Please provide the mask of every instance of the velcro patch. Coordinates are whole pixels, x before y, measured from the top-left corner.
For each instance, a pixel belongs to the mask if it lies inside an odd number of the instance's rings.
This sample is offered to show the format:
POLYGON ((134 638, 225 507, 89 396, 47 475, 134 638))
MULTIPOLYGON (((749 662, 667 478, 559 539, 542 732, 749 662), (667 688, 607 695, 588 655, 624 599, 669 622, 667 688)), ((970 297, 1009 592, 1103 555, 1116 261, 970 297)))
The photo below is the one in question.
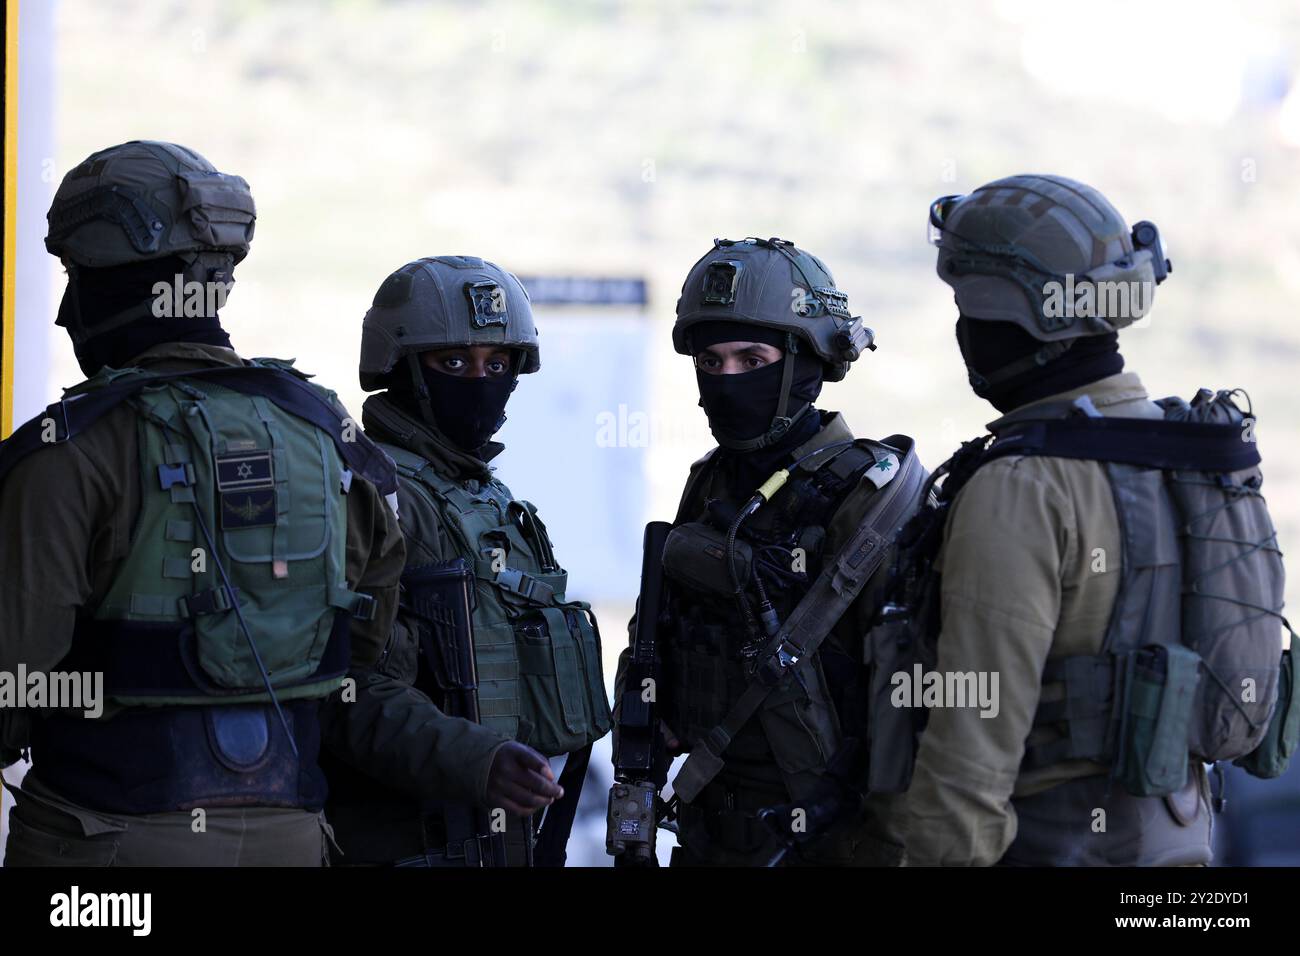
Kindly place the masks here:
POLYGON ((217 481, 218 489, 223 492, 264 488, 269 489, 274 487, 274 481, 271 451, 241 452, 216 456, 217 481))
POLYGON ((876 488, 880 488, 891 481, 899 471, 899 462, 895 454, 889 453, 867 469, 864 476, 873 483, 876 488))
POLYGON ((273 487, 220 493, 222 529, 274 526, 276 522, 276 493, 273 487))

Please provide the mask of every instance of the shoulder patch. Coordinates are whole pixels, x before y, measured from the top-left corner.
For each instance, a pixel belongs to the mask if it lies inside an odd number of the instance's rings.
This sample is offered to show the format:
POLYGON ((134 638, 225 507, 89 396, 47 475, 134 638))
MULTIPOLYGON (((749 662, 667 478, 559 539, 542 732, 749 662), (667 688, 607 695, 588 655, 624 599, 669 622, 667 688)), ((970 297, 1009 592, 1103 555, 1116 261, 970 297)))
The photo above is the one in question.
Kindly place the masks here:
POLYGON ((889 483, 897 475, 899 468, 899 461, 896 455, 891 452, 881 457, 864 472, 864 478, 872 483, 878 489, 889 483))

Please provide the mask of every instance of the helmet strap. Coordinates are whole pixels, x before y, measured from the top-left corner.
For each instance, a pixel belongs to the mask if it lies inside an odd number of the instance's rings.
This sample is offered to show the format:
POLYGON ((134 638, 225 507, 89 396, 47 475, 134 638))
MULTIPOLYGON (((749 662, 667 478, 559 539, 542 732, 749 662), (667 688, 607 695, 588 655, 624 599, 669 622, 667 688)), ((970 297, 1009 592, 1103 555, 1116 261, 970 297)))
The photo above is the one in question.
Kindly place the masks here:
POLYGON ((75 263, 67 263, 66 267, 68 280, 65 296, 68 302, 68 313, 64 326, 75 346, 80 346, 105 333, 114 331, 141 318, 142 310, 147 314, 152 298, 133 304, 88 328, 85 323, 80 301, 80 284, 75 263))
POLYGON ((422 418, 427 425, 436 431, 440 431, 434 416, 428 388, 424 380, 419 353, 413 352, 407 354, 407 362, 408 372, 420 412, 422 418))

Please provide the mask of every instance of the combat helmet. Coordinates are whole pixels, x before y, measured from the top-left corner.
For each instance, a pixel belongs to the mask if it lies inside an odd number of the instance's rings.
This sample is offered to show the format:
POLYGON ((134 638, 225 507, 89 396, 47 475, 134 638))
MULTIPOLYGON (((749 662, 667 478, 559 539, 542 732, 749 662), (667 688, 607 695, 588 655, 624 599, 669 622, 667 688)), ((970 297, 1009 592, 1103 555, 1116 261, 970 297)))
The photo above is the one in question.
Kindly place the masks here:
MULTIPOLYGON (((677 305, 672 337, 676 352, 693 356, 692 329, 702 323, 727 322, 752 325, 783 332, 786 355, 811 354, 822 362, 825 381, 842 381, 851 365, 865 350, 875 350, 874 333, 850 312, 847 294, 837 289, 831 273, 821 260, 787 240, 750 238, 742 240, 714 239, 713 248, 695 263, 685 280, 677 305)), ((776 419, 771 430, 758 444, 769 443, 789 425, 788 419, 782 421, 789 396, 795 363, 786 361, 776 419)))
POLYGON ((359 376, 362 389, 369 392, 392 385, 394 371, 405 362, 419 380, 419 353, 432 349, 492 345, 518 350, 522 355, 515 374, 533 373, 540 368, 538 336, 528 294, 515 276, 491 262, 473 256, 443 256, 414 260, 391 274, 382 283, 363 322, 359 376))
POLYGON ((1080 336, 1107 334, 1132 324, 1149 310, 1155 288, 1172 271, 1155 224, 1144 220, 1130 227, 1111 203, 1094 188, 1061 176, 1017 175, 992 182, 967 195, 944 196, 932 203, 929 215, 930 241, 939 248, 936 268, 941 280, 953 287, 960 312, 969 319, 1012 322, 1040 341, 1057 345, 1048 351, 1058 354, 1080 336))
MULTIPOLYGON (((184 281, 229 282, 232 268, 247 255, 255 229, 256 209, 247 182, 239 176, 222 173, 196 151, 169 142, 131 141, 93 153, 64 176, 48 212, 47 251, 61 259, 72 278, 78 268, 111 267, 174 256, 182 259, 184 281)), ((99 335, 138 317, 132 308, 110 320, 96 324, 93 334, 99 335)), ((91 337, 74 309, 65 322, 75 343, 91 337)))

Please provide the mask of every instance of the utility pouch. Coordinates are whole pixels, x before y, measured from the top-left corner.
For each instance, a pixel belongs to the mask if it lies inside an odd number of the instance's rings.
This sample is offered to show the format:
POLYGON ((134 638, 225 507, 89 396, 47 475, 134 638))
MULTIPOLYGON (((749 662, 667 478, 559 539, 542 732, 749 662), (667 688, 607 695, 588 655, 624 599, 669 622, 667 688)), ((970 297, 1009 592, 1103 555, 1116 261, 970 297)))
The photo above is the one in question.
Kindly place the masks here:
MULTIPOLYGON (((726 597, 732 596, 735 589, 728 565, 726 535, 703 522, 689 522, 676 527, 668 534, 663 555, 664 572, 675 582, 693 590, 726 597)), ((741 583, 748 582, 752 563, 752 549, 748 543, 738 539, 734 543, 736 575, 741 583)))
POLYGON ((256 217, 256 209, 247 183, 241 177, 222 173, 182 172, 178 177, 184 212, 188 218, 191 230, 204 241, 212 245, 240 245, 248 243, 252 238, 256 217))
POLYGON ((1136 796, 1164 796, 1175 792, 1186 786, 1189 760, 1188 746, 1194 700, 1199 678, 1200 657, 1194 651, 1179 645, 1150 645, 1125 654, 1117 663, 1123 668, 1115 776, 1127 791, 1136 796))
POLYGON ((1300 742, 1300 692, 1297 688, 1296 660, 1300 650, 1300 640, 1292 633, 1289 646, 1282 654, 1277 700, 1268 729, 1260 745, 1253 752, 1233 762, 1252 775, 1264 779, 1276 778, 1286 772, 1291 757, 1300 742))
POLYGON ((900 707, 895 702, 897 687, 892 677, 898 673, 907 673, 914 654, 914 619, 906 609, 891 604, 882 610, 879 619, 868 635, 866 652, 870 681, 868 726, 870 730, 868 773, 868 790, 878 793, 903 793, 910 783, 916 751, 916 738, 926 712, 922 709, 913 708, 910 700, 903 701, 900 707))
POLYGON ((549 757, 576 751, 604 735, 610 727, 609 705, 603 690, 599 637, 587 605, 580 601, 530 610, 513 619, 520 674, 520 739, 549 757))

